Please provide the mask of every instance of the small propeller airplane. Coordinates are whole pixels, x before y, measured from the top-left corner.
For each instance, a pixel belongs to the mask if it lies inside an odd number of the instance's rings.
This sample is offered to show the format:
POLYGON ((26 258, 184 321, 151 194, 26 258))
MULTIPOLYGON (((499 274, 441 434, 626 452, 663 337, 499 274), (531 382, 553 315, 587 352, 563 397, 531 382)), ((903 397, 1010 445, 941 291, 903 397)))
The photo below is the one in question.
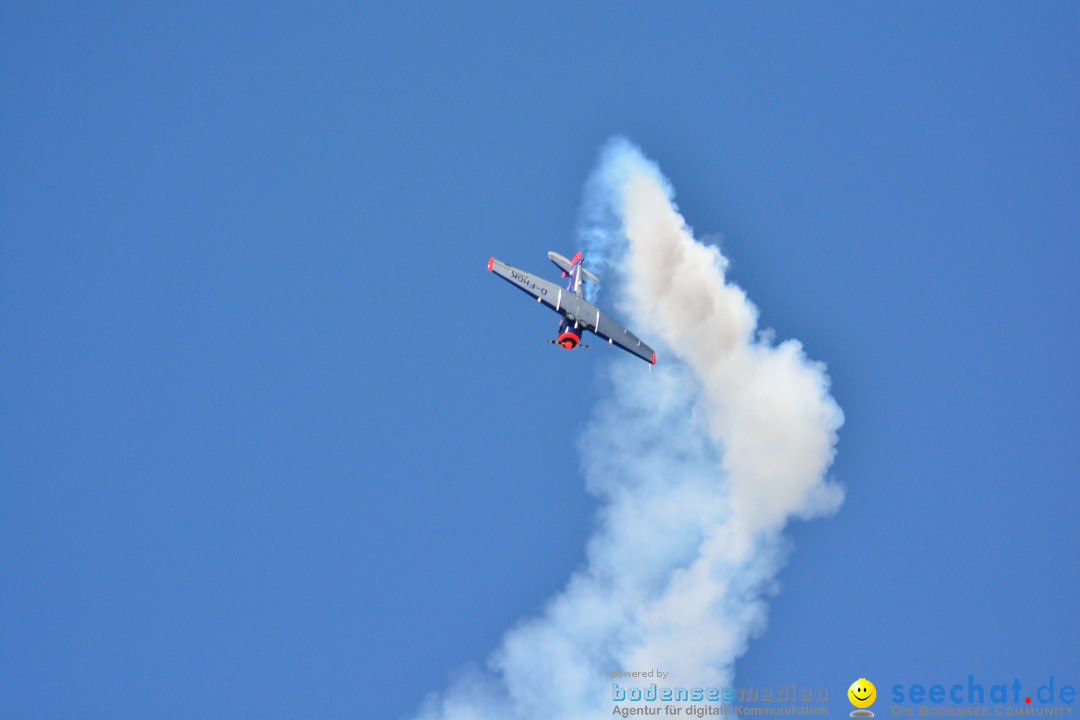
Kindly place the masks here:
POLYGON ((489 260, 488 269, 560 314, 563 318, 559 326, 558 340, 549 341, 571 351, 580 345, 583 330, 588 330, 594 334, 652 364, 656 365, 656 353, 646 344, 619 324, 598 308, 585 300, 582 293, 583 284, 586 279, 598 285, 599 279, 584 267, 582 253, 578 252, 571 261, 556 252, 549 252, 548 257, 562 272, 562 278, 569 278, 566 288, 500 262, 493 257, 489 260))

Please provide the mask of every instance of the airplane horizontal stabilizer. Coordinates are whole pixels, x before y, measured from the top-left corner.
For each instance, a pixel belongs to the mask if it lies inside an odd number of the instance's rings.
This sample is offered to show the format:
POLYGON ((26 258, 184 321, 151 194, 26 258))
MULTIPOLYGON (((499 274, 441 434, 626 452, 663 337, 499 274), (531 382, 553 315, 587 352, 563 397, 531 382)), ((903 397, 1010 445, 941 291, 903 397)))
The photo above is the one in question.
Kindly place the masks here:
POLYGON ((572 269, 572 265, 570 261, 559 253, 553 251, 549 251, 548 256, 551 261, 565 273, 569 273, 572 269))

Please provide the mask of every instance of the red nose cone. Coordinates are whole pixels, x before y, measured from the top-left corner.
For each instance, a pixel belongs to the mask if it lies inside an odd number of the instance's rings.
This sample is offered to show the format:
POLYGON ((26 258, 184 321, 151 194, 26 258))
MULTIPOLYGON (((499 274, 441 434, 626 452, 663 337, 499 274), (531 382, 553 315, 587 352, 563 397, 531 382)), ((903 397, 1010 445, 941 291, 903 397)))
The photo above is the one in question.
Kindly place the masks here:
POLYGON ((564 332, 558 339, 558 343, 565 349, 570 350, 574 349, 578 344, 579 340, 578 336, 570 332, 564 332))

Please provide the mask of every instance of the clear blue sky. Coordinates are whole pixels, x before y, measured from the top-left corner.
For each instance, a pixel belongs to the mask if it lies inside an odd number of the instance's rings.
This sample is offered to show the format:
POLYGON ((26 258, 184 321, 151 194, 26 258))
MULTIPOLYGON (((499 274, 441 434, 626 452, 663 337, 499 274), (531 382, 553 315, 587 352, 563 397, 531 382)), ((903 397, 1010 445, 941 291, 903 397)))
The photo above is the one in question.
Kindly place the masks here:
POLYGON ((837 517, 792 525, 793 551, 765 630, 736 667, 739 685, 808 684, 843 690, 860 675, 882 684, 984 679, 1080 682, 1080 340, 1080 4, 1068 3, 484 3, 129 4, 6 3, 0 24, 0 718, 399 718, 491 651, 516 620, 536 613, 582 561, 597 502, 585 493, 573 444, 595 401, 609 348, 569 353, 548 346, 556 321, 485 272, 489 256, 544 274, 548 249, 572 255, 582 186, 606 137, 624 132, 673 180, 680 209, 699 234, 720 234, 732 271, 780 338, 797 338, 828 367, 845 420, 833 475, 848 491, 837 517))

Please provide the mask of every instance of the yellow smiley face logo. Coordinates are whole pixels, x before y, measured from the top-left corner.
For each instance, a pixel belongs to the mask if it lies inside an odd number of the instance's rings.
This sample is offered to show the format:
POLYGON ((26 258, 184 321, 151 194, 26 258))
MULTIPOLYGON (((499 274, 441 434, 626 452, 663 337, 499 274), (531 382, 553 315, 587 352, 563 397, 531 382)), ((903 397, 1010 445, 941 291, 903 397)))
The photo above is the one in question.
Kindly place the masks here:
POLYGON ((874 685, 864 678, 860 678, 849 687, 848 696, 851 703, 858 708, 866 708, 873 704, 876 698, 876 689, 874 685))

